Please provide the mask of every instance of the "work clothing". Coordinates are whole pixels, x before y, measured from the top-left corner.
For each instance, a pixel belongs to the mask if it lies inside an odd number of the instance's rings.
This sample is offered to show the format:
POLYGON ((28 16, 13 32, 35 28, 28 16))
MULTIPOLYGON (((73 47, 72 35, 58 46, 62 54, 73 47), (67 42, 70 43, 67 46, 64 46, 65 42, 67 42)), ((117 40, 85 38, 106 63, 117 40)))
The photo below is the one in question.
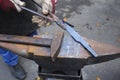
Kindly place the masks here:
MULTIPOLYGON (((25 4, 24 0, 23 1, 19 0, 0 0, 0 8, 5 11, 11 11, 9 10, 14 9, 15 11, 15 9, 19 12, 23 10, 17 5, 24 6, 25 6, 25 4)), ((40 0, 40 1, 42 5, 42 10, 43 14, 48 14, 49 11, 54 13, 55 11, 55 2, 56 4, 57 0, 40 0)), ((26 2, 26 4, 27 4, 27 3, 26 2)))
POLYGON ((8 0, 0 0, 0 8, 5 11, 8 11, 12 9, 15 9, 15 6, 8 0))
MULTIPOLYGON (((37 24, 33 24, 31 19, 32 19, 33 14, 23 10, 23 11, 19 13, 15 10, 11 10, 10 12, 6 12, 1 9, 0 10, 0 34, 6 34, 21 35, 26 35, 31 33, 37 29, 38 29, 38 28, 37 24)), ((35 11, 37 11, 37 8, 36 7, 31 0, 24 0, 26 4, 26 7, 31 9, 35 11)))
MULTIPOLYGON (((9 34, 22 35, 26 35, 32 32, 38 28, 37 24, 35 23, 33 24, 31 19, 32 19, 33 14, 24 10, 23 11, 19 13, 13 9, 8 13, 4 11, 3 10, 3 8, 6 9, 5 5, 7 5, 7 7, 8 7, 8 3, 10 7, 13 7, 10 2, 5 2, 7 3, 2 4, 3 2, 1 1, 9 1, 7 0, 0 0, 0 7, 1 9, 2 8, 1 10, 0 8, 0 30, 0 34, 9 34)), ((26 5, 25 7, 29 8, 35 11, 37 11, 37 8, 36 7, 31 0, 21 0, 23 1, 27 4, 26 5)), ((7 10, 10 9, 8 8, 7 8, 7 10)))

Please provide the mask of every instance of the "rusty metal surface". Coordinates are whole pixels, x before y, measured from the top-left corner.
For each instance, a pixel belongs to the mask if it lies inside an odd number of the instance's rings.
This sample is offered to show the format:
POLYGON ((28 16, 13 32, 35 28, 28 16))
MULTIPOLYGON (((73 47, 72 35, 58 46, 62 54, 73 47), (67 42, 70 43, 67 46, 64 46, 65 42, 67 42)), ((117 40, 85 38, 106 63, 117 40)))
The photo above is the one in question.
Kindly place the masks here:
POLYGON ((28 57, 28 50, 29 46, 27 45, 18 44, 12 43, 0 42, 0 47, 4 48, 13 52, 19 55, 24 57, 28 57))
POLYGON ((112 45, 104 43, 96 42, 98 41, 90 40, 86 39, 88 43, 89 43, 91 47, 93 47, 96 52, 97 52, 98 56, 101 56, 113 54, 120 53, 120 47, 119 47, 112 45))
MULTIPOLYGON (((70 37, 65 37, 63 41, 62 48, 60 52, 59 57, 63 57, 76 58, 80 58, 87 59, 88 57, 92 57, 91 56, 81 45, 76 42, 70 37)), ((116 47, 116 46, 104 43, 97 42, 93 40, 87 39, 85 39, 90 46, 95 50, 98 55, 98 56, 107 55, 113 54, 120 53, 120 47, 116 47)))
POLYGON ((63 42, 64 32, 60 30, 61 31, 56 31, 56 35, 55 33, 54 35, 51 46, 51 50, 50 54, 51 54, 52 61, 56 61, 55 60, 58 55, 61 48, 62 40, 63 42))
POLYGON ((32 45, 45 46, 51 47, 50 46, 52 42, 52 39, 44 38, 36 38, 23 36, 10 35, 0 34, 0 41, 5 42, 9 42, 18 43, 32 45))
POLYGON ((32 53, 37 56, 50 56, 50 48, 46 47, 35 46, 31 45, 19 44, 14 43, 0 42, 0 47, 4 48, 13 52, 18 55, 28 58, 30 52, 31 53, 32 53))
MULTIPOLYGON (((62 46, 60 52, 58 56, 58 58, 79 58, 86 59, 90 57, 90 54, 79 44, 75 42, 74 41, 71 37, 67 37, 65 36, 63 40, 62 46)), ((23 53, 23 51, 26 52, 30 53, 34 53, 34 55, 39 56, 45 56, 50 57, 50 48, 37 46, 29 45, 12 43, 8 43, 0 42, 0 46, 3 47, 7 48, 7 49, 17 53, 20 52, 18 53, 23 53)), ((120 53, 120 48, 112 45, 98 42, 92 40, 88 40, 87 38, 87 42, 91 45, 89 46, 92 46, 95 51, 96 51, 99 56, 106 55, 110 55, 118 53, 120 53)))

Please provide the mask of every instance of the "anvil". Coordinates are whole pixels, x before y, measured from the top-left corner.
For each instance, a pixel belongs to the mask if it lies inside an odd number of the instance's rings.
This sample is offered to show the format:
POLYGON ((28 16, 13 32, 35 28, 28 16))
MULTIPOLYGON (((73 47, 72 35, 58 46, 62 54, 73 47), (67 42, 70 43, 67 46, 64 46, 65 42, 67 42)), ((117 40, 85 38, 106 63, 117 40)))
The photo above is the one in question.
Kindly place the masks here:
MULTIPOLYGON (((99 57, 92 57, 89 53, 89 52, 84 49, 81 44, 80 44, 76 42, 69 36, 64 36, 63 40, 57 41, 54 39, 55 40, 55 44, 61 44, 61 46, 57 52, 57 57, 56 55, 54 59, 54 63, 51 59, 51 47, 46 46, 36 45, 38 43, 33 43, 35 39, 35 38, 30 37, 32 38, 30 39, 34 39, 30 44, 27 43, 23 41, 21 41, 25 43, 10 42, 11 37, 3 36, 0 35, 0 47, 6 48, 7 49, 17 54, 26 58, 28 58, 34 60, 40 67, 40 69, 47 69, 48 71, 46 72, 42 70, 40 70, 39 75, 41 76, 48 77, 61 78, 71 80, 79 80, 81 76, 79 75, 81 74, 75 75, 71 75, 73 74, 68 75, 60 74, 55 74, 51 72, 58 71, 75 71, 79 73, 82 68, 86 65, 99 63, 111 60, 118 58, 120 58, 120 47, 117 47, 113 45, 99 42, 85 38, 84 39, 96 52, 98 56, 99 57), (9 39, 9 41, 5 41, 5 39, 9 39), (4 42, 3 40, 4 38, 4 42), (58 42, 60 43, 57 43, 58 42)), ((52 47, 55 49, 55 51, 55 53, 57 48, 58 50, 58 47, 57 45, 52 47)), ((50 39, 50 46, 52 43, 53 39, 50 39)), ((22 39, 23 36, 20 37, 19 35, 19 40, 23 40, 22 39)), ((55 37, 59 37, 58 40, 60 37, 60 35, 55 37)))

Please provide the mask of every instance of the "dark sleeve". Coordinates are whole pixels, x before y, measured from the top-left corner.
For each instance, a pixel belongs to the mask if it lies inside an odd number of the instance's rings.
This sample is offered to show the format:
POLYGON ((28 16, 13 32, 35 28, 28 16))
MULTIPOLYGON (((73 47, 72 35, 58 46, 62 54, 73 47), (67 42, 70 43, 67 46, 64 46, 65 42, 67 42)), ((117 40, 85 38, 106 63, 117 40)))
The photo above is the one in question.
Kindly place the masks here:
MULTIPOLYGON (((33 24, 31 20, 33 15, 34 14, 32 14, 28 12, 23 10, 23 11, 19 13, 15 11, 10 11, 12 12, 7 13, 1 10, 0 11, 0 34, 7 34, 22 35, 26 35, 34 31, 38 28, 37 24, 33 24)), ((26 7, 31 9, 37 11, 37 8, 36 7, 31 0, 25 0, 26 4, 26 7)))

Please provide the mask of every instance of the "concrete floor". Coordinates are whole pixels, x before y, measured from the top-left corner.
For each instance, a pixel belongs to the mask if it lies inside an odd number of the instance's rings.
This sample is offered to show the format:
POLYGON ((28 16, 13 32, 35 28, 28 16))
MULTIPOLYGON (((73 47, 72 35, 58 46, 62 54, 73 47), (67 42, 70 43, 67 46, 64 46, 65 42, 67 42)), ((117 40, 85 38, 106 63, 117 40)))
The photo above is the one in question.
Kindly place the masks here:
MULTIPOLYGON (((75 26, 75 30, 78 31, 79 34, 85 37, 98 41, 114 45, 120 47, 120 21, 120 0, 74 0, 58 0, 58 2, 56 14, 61 18, 65 17, 68 19, 68 23, 69 22, 75 26)), ((112 79, 119 80, 120 78, 120 59, 117 59, 115 60, 103 63, 92 65, 87 66, 82 69, 83 79, 86 80, 99 80, 98 77, 101 80, 114 80, 112 79)), ((20 62, 25 69, 26 73, 27 71, 27 76, 26 80, 33 80, 37 75, 37 70, 38 66, 33 61, 26 59, 22 58, 21 60, 20 58, 20 62)), ((1 57, 0 59, 0 80, 16 80, 11 75, 8 68, 5 63, 2 62, 1 57)), ((53 24, 49 27, 41 27, 38 31, 41 33, 39 34, 44 34, 46 33, 51 34, 55 32, 53 31, 60 29, 56 24, 53 24)), ((67 34, 66 32, 66 36, 70 36, 67 34)))

